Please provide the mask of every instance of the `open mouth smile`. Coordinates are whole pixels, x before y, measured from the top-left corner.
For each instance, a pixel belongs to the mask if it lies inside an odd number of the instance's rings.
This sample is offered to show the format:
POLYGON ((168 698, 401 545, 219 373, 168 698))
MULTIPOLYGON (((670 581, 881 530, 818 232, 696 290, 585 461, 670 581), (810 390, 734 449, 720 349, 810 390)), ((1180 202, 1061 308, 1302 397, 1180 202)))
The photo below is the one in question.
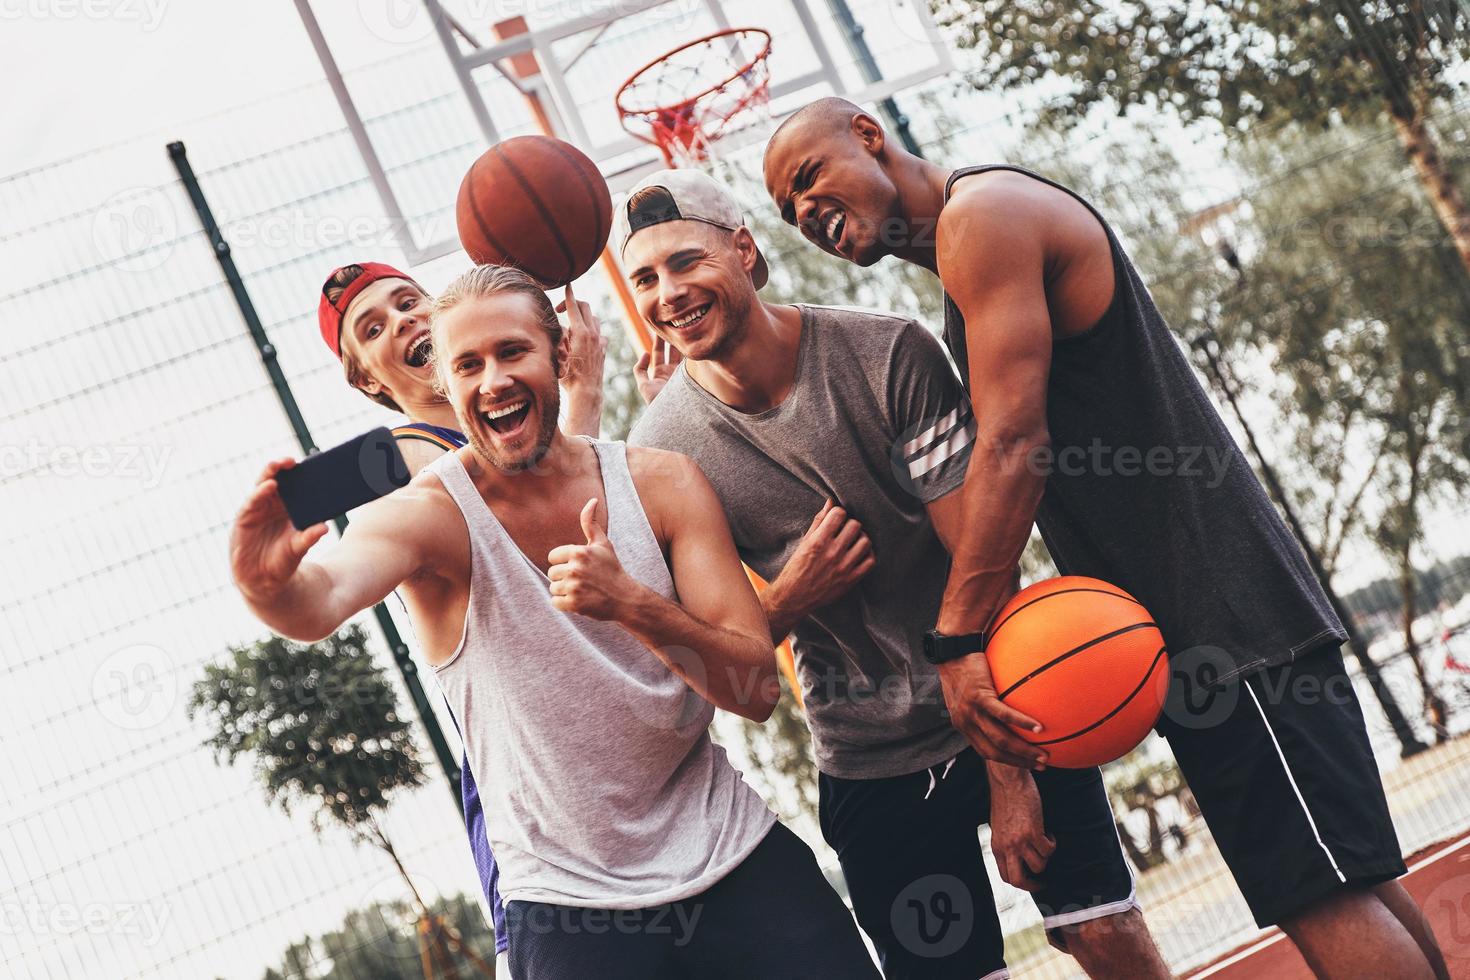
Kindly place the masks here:
POLYGON ((525 424, 530 408, 530 399, 521 398, 498 408, 482 412, 481 417, 490 428, 498 435, 508 437, 517 434, 525 424))
POLYGON ((404 357, 405 363, 414 368, 422 367, 427 364, 432 352, 432 346, 429 331, 424 331, 413 339, 407 347, 404 357))
POLYGON ((681 316, 663 321, 668 326, 677 330, 682 330, 701 322, 712 308, 712 304, 705 304, 681 316))
POLYGON ((820 224, 820 231, 826 242, 834 251, 840 247, 842 236, 845 230, 847 219, 846 212, 840 208, 834 208, 825 215, 820 224))

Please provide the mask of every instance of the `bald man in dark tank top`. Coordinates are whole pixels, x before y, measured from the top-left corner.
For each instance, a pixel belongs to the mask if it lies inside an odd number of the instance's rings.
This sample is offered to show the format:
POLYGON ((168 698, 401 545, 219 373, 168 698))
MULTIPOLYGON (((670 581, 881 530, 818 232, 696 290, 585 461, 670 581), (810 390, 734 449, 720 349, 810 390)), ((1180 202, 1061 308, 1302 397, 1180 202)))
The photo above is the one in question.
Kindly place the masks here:
POLYGON ((785 122, 766 147, 766 188, 783 217, 819 248, 866 268, 889 254, 935 272, 946 290, 945 339, 970 394, 979 431, 964 485, 965 535, 957 542, 934 645, 955 655, 939 668, 953 722, 985 757, 1029 769, 1045 765, 1045 753, 1010 730, 1040 726, 998 701, 983 653, 982 630, 1014 591, 1013 570, 1035 522, 1062 574, 1088 575, 1114 582, 1140 599, 1162 629, 1174 674, 1169 704, 1159 723, 1259 924, 1280 924, 1319 977, 1448 977, 1444 961, 1421 911, 1396 879, 1406 871, 1360 710, 1338 650, 1346 635, 1300 551, 1210 402, 1113 231, 1087 201, 1043 177, 1003 164, 952 171, 907 153, 888 139, 879 121, 853 104, 833 97, 808 105, 785 122))

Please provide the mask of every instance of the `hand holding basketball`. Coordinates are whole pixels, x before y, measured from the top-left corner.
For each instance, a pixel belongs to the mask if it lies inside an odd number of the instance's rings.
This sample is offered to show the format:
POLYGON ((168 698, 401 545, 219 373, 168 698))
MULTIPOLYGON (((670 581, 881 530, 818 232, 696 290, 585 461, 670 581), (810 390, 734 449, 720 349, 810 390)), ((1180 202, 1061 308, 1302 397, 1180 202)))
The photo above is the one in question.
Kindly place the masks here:
POLYGON ((601 329, 601 325, 588 303, 576 299, 569 283, 566 288, 566 298, 555 308, 568 316, 563 336, 565 359, 559 380, 564 393, 564 432, 596 436, 600 433, 603 402, 603 381, 607 340, 601 329))
POLYGON ((1040 719, 1045 727, 1039 733, 1020 729, 1021 738, 1045 749, 1052 765, 1070 768, 1089 768, 1123 756, 1143 739, 1158 719, 1169 683, 1168 661, 1163 639, 1149 612, 1132 596, 1112 583, 1081 576, 1063 576, 1034 584, 1018 593, 997 613, 987 635, 985 659, 999 693, 998 700, 1009 712, 1021 711, 1040 719))
POLYGON ((278 473, 295 465, 295 459, 284 458, 269 462, 259 478, 256 486, 236 516, 231 532, 230 547, 232 575, 243 595, 249 600, 264 599, 279 594, 294 575, 307 551, 328 532, 326 524, 320 524, 298 532, 292 524, 279 494, 275 477, 278 473))
POLYGON ((548 554, 550 587, 553 606, 561 611, 606 621, 617 620, 622 606, 637 585, 626 573, 598 516, 601 506, 597 498, 591 498, 583 508, 580 518, 586 541, 585 545, 562 545, 548 554))
POLYGON ((564 387, 574 389, 581 385, 594 386, 601 391, 608 340, 603 332, 601 322, 587 302, 576 299, 572 286, 568 284, 565 291, 565 299, 555 307, 557 312, 566 314, 567 322, 565 330, 568 346, 568 360, 561 380, 564 387))
POLYGON ((938 667, 944 698, 951 717, 951 724, 965 736, 973 748, 984 758, 1024 769, 1043 768, 1047 760, 1046 753, 1016 735, 1016 729, 1039 730, 1041 726, 1035 720, 1008 706, 998 697, 984 653, 976 653, 942 664, 938 667))

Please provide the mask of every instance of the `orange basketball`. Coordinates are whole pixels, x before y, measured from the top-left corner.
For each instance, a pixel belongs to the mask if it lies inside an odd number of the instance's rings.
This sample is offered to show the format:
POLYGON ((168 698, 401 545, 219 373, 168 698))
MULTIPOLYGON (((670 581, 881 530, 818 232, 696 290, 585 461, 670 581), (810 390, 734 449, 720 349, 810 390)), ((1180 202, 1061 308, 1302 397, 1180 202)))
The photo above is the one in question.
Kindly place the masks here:
POLYGON ((594 264, 611 234, 612 208, 610 191, 595 163, 573 145, 548 136, 531 135, 511 138, 493 146, 476 160, 461 182, 456 209, 457 228, 463 248, 477 264, 492 263, 519 267, 548 288, 565 285, 581 276, 594 264))
POLYGON ((1043 581, 1021 591, 996 614, 985 653, 1001 701, 1043 724, 1043 732, 1017 732, 1023 739, 1047 749, 1051 765, 1066 768, 1085 768, 1111 761, 1133 749, 1154 725, 1163 706, 1169 682, 1168 662, 1163 638, 1147 610, 1127 592, 1102 580, 1079 576, 1066 576, 1043 581))

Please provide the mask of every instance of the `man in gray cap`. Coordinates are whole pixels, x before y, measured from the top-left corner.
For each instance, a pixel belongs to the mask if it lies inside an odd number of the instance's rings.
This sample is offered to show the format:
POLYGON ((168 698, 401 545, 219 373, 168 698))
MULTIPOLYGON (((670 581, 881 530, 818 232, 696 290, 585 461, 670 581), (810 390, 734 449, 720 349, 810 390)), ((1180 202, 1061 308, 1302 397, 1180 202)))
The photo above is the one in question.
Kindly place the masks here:
POLYGON ((1003 942, 977 831, 987 821, 1003 879, 1032 893, 1053 943, 1072 952, 1091 976, 1168 976, 1143 920, 1098 770, 1025 771, 981 759, 949 721, 936 667, 923 656, 922 636, 938 612, 949 567, 947 544, 960 535, 959 495, 976 430, 969 404, 936 339, 913 320, 874 312, 762 302, 756 292, 768 279, 768 266, 729 192, 703 173, 683 170, 653 174, 634 189, 615 217, 613 246, 620 251, 640 312, 657 335, 683 357, 630 436, 630 443, 681 452, 697 461, 719 495, 743 561, 771 583, 761 596, 776 642, 794 631, 796 659, 819 769, 821 829, 840 859, 859 921, 878 949, 886 978, 1006 977, 1003 942))

